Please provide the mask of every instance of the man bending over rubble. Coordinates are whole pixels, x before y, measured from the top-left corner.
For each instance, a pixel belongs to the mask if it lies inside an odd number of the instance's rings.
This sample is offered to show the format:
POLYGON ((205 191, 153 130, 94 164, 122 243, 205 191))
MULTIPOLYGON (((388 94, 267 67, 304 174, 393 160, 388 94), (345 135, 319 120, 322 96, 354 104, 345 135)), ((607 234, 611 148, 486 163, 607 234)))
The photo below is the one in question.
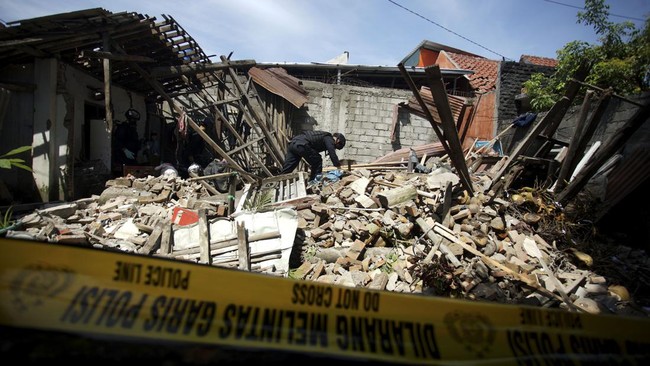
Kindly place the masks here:
POLYGON ((321 131, 306 131, 292 138, 288 146, 281 174, 285 174, 290 173, 299 165, 301 158, 304 158, 310 166, 310 176, 309 181, 315 180, 322 172, 322 158, 320 152, 326 151, 335 167, 339 170, 341 165, 338 157, 336 153, 336 149, 340 150, 346 145, 346 139, 344 135, 338 132, 332 133, 321 131))

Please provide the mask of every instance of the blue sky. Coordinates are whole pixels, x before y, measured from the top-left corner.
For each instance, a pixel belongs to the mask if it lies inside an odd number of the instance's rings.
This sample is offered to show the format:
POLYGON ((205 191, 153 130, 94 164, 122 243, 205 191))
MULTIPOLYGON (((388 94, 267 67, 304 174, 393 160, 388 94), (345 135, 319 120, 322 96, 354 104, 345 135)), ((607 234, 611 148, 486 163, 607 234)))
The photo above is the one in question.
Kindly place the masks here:
MULTIPOLYGON (((113 0, 108 1, 94 0, 0 0, 0 20, 7 22, 91 8, 100 7, 112 12, 135 12, 162 19, 161 14, 170 15, 194 38, 208 55, 215 55, 212 60, 219 63, 219 56, 232 53, 232 60, 250 59, 260 62, 324 62, 346 51, 350 53, 350 64, 395 66, 424 39, 464 50, 492 59, 508 58, 517 61, 522 54, 555 58, 556 51, 572 40, 581 40, 596 44, 598 38, 592 28, 576 22, 578 9, 584 5, 584 0, 180 0, 135 1, 113 0)), ((642 19, 650 14, 650 0, 605 0, 610 6, 610 14, 642 19)), ((613 16, 609 19, 615 22, 632 21, 639 29, 644 25, 641 20, 613 16)))

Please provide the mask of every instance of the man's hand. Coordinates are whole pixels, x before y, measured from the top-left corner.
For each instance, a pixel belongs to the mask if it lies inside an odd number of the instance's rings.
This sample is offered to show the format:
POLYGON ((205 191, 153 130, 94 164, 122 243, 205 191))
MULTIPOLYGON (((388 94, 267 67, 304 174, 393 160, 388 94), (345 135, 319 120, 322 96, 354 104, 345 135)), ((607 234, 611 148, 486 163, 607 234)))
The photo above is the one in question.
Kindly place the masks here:
POLYGON ((129 150, 125 148, 124 147, 123 151, 125 155, 128 159, 134 159, 135 157, 134 153, 129 150))

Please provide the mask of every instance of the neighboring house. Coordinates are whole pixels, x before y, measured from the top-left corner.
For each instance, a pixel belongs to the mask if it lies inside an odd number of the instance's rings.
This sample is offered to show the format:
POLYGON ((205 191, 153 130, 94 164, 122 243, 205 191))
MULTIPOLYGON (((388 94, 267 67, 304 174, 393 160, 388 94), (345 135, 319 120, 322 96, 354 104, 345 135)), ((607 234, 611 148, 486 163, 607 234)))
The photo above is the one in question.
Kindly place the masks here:
POLYGON ((527 64, 554 68, 557 67, 558 63, 557 59, 528 55, 522 55, 519 62, 523 64, 527 64))
POLYGON ((549 75, 554 71, 557 64, 557 60, 550 58, 527 55, 522 55, 519 62, 502 60, 493 60, 455 48, 425 40, 418 45, 403 61, 407 65, 424 67, 436 64, 445 69, 472 71, 451 83, 447 83, 447 92, 451 95, 455 95, 474 99, 475 109, 471 125, 468 131, 464 146, 466 149, 475 139, 482 140, 489 140, 505 129, 519 114, 528 110, 527 98, 522 93, 523 83, 528 80, 533 73, 542 73, 549 75))
POLYGON ((456 55, 470 58, 470 59, 479 58, 485 59, 480 56, 458 49, 437 43, 425 40, 420 43, 417 47, 403 58, 402 63, 407 67, 412 67, 423 68, 433 65, 439 65, 441 69, 463 71, 463 75, 459 75, 451 80, 444 80, 445 82, 448 94, 466 97, 475 97, 476 87, 470 84, 471 78, 481 78, 481 75, 475 76, 476 70, 469 68, 465 69, 456 62, 450 60, 449 55, 451 53, 456 55))
POLYGON ((418 45, 413 51, 404 58, 404 64, 422 67, 437 65, 442 69, 472 71, 459 78, 455 79, 453 83, 447 83, 447 92, 451 95, 459 96, 474 100, 474 107, 473 118, 465 139, 464 147, 471 146, 474 140, 489 140, 494 136, 495 132, 497 83, 499 66, 499 61, 491 60, 481 56, 441 44, 425 40, 418 45))

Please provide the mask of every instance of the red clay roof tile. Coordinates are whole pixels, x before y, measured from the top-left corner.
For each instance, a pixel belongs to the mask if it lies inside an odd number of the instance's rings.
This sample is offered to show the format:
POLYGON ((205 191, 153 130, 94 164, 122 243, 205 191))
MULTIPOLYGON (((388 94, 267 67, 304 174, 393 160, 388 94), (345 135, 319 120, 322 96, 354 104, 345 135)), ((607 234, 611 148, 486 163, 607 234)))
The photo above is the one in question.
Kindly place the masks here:
POLYGON ((520 62, 523 63, 532 64, 541 66, 556 67, 558 63, 557 59, 528 55, 522 55, 520 58, 520 62))
POLYGON ((457 64, 460 69, 473 70, 474 74, 468 76, 469 78, 470 84, 476 91, 481 93, 491 91, 495 89, 498 75, 498 61, 486 59, 487 58, 470 56, 451 52, 447 52, 450 58, 457 64))

